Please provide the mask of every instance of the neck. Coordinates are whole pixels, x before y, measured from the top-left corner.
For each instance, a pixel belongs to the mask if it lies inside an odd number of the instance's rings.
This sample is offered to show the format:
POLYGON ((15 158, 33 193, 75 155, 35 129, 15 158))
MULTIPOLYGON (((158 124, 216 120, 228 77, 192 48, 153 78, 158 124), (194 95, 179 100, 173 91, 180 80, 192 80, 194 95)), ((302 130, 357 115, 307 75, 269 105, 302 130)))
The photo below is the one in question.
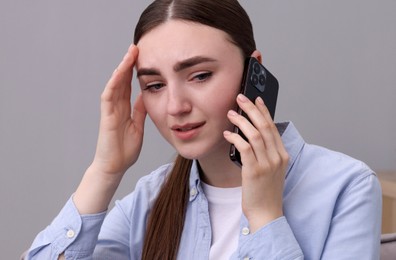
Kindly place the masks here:
POLYGON ((231 161, 228 154, 228 149, 227 152, 221 154, 217 156, 209 156, 205 158, 198 160, 199 164, 200 178, 201 176, 202 181, 212 186, 226 188, 242 186, 241 168, 231 161))

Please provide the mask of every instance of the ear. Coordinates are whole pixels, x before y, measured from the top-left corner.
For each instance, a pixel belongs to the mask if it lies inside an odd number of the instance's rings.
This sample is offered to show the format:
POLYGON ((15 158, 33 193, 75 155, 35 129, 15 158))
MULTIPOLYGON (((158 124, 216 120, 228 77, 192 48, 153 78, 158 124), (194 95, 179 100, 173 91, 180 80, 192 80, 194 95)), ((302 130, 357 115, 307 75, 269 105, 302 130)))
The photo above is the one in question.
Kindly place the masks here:
POLYGON ((262 62, 262 56, 260 51, 256 50, 251 54, 251 57, 253 57, 257 59, 261 64, 262 62))

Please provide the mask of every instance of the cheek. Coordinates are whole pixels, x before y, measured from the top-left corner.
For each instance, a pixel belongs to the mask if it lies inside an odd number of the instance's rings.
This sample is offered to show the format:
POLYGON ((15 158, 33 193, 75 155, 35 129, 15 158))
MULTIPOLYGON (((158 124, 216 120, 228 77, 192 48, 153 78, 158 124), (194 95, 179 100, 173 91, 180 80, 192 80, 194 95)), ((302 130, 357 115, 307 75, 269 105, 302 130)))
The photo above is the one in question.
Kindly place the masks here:
POLYGON ((228 110, 236 110, 237 106, 236 101, 236 97, 239 92, 236 87, 232 86, 225 86, 227 87, 215 91, 211 93, 210 97, 202 101, 202 106, 207 115, 218 129, 222 131, 227 129, 229 130, 232 125, 227 116, 228 110))
POLYGON ((146 109, 148 115, 156 126, 158 129, 160 126, 160 122, 164 120, 159 120, 159 118, 163 118, 163 116, 160 111, 164 111, 156 101, 149 95, 143 93, 142 98, 143 96, 143 102, 146 109))
POLYGON ((212 100, 213 106, 216 106, 225 113, 229 110, 231 109, 235 109, 237 106, 236 101, 236 97, 240 92, 240 81, 239 77, 235 77, 231 78, 227 79, 229 80, 224 80, 219 83, 218 86, 222 86, 217 88, 216 89, 213 94, 214 99, 212 100))

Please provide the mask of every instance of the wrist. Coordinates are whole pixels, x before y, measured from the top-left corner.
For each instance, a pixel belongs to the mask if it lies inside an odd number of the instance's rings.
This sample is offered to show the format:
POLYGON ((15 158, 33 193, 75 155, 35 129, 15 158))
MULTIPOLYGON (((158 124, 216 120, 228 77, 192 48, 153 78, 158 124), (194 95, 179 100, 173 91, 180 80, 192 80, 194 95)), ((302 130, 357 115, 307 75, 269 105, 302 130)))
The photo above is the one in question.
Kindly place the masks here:
POLYGON ((271 222, 283 216, 283 214, 282 210, 278 210, 273 212, 259 213, 252 213, 247 216, 247 219, 249 223, 249 227, 251 232, 253 233, 265 226, 269 224, 271 222))
POLYGON ((93 165, 91 165, 86 171, 81 182, 76 191, 73 197, 73 200, 80 214, 93 214, 102 212, 107 210, 113 196, 118 186, 121 181, 123 174, 110 174, 102 171, 93 165))
POLYGON ((99 180, 103 181, 104 182, 120 182, 126 171, 127 170, 123 170, 119 167, 112 167, 107 165, 112 164, 108 162, 102 163, 104 162, 96 162, 95 159, 87 169, 85 173, 85 175, 92 175, 99 180))
POLYGON ((122 178, 122 177, 128 168, 127 166, 123 166, 122 160, 106 160, 100 159, 95 157, 94 159, 88 168, 87 171, 91 171, 95 173, 95 174, 105 178, 106 179, 113 179, 122 178))

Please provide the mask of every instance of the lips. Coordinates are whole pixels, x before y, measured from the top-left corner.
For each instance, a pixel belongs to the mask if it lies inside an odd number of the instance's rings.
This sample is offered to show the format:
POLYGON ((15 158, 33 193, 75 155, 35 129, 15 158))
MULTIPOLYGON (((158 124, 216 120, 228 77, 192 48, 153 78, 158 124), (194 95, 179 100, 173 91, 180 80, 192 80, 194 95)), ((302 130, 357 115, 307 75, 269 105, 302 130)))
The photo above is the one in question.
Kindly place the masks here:
POLYGON ((183 132, 191 130, 197 128, 195 127, 191 127, 187 128, 177 128, 176 131, 180 131, 183 132))
POLYGON ((176 137, 181 140, 185 141, 190 140, 197 136, 202 128, 201 127, 206 123, 204 122, 198 122, 196 123, 191 123, 180 125, 173 125, 171 128, 175 136, 176 137))
POLYGON ((201 122, 197 123, 192 123, 181 125, 175 125, 170 128, 175 131, 186 132, 200 127, 205 124, 204 123, 204 122, 201 122))

